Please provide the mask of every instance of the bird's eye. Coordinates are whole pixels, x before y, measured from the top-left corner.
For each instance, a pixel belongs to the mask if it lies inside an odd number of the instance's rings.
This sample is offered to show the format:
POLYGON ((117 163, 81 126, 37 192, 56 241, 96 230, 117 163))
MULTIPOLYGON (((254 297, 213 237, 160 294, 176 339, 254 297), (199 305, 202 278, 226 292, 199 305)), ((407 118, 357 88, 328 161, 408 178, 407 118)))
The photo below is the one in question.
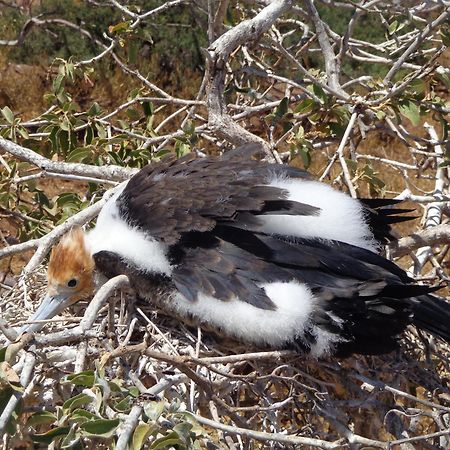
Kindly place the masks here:
POLYGON ((77 284, 77 280, 75 279, 71 279, 67 282, 67 286, 71 288, 74 288, 77 284))

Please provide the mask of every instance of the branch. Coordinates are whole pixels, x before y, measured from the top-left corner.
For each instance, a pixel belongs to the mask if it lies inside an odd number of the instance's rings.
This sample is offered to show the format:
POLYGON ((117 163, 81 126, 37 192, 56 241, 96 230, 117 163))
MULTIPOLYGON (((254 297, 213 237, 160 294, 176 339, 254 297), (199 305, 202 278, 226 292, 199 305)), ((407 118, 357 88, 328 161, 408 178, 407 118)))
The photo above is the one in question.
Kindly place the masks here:
POLYGON ((245 436, 256 440, 265 442, 270 441, 284 444, 317 447, 325 449, 335 449, 342 448, 342 442, 329 442, 322 440, 297 436, 287 436, 282 434, 262 432, 223 424, 213 420, 205 418, 197 414, 190 413, 201 424, 233 434, 238 435, 245 436))
POLYGON ((386 85, 389 84, 398 71, 406 61, 409 56, 416 50, 429 34, 433 32, 439 25, 445 22, 447 18, 450 14, 450 7, 447 7, 435 20, 430 23, 421 31, 417 37, 400 57, 389 71, 382 82, 386 85))
POLYGON ((424 247, 431 247, 442 244, 450 244, 450 225, 446 224, 441 224, 415 233, 409 236, 400 239, 390 244, 390 249, 394 257, 400 257, 408 254, 412 251, 424 247))
POLYGON ((306 3, 310 11, 312 20, 316 29, 318 39, 322 52, 325 63, 325 70, 327 75, 328 85, 335 91, 348 98, 348 96, 342 88, 340 82, 340 70, 339 61, 333 50, 324 25, 312 0, 306 0, 306 3))
POLYGON ((143 410, 144 409, 140 406, 135 405, 131 410, 123 425, 121 429, 121 434, 120 432, 119 438, 115 447, 116 450, 126 450, 128 447, 128 443, 134 430, 137 426, 139 422, 143 410))
POLYGON ((292 0, 274 0, 252 19, 242 22, 218 38, 208 49, 207 69, 210 77, 207 88, 207 101, 209 116, 208 126, 220 137, 236 145, 254 142, 261 144, 268 153, 269 147, 265 141, 237 124, 226 111, 225 101, 223 97, 226 72, 226 64, 231 54, 241 45, 257 39, 272 26, 274 22, 292 6, 292 0))
POLYGON ((38 167, 44 171, 72 175, 86 176, 103 179, 104 178, 115 181, 122 181, 130 178, 134 171, 131 169, 113 165, 98 167, 80 163, 69 163, 57 161, 53 161, 40 155, 32 150, 21 146, 13 142, 0 137, 0 149, 12 155, 18 159, 32 164, 38 167))
POLYGON ((104 284, 103 284, 94 297, 87 308, 83 318, 81 321, 79 326, 83 332, 84 332, 90 329, 97 318, 100 310, 110 296, 113 291, 120 288, 128 285, 129 283, 128 277, 125 275, 119 275, 115 277, 110 279, 104 284))
POLYGON ((28 352, 26 355, 25 361, 20 378, 20 384, 26 389, 22 392, 15 391, 4 408, 0 417, 0 435, 4 435, 3 434, 12 414, 16 408, 20 400, 26 396, 32 391, 34 384, 32 381, 32 378, 34 374, 34 369, 36 362, 36 356, 32 352, 28 352))

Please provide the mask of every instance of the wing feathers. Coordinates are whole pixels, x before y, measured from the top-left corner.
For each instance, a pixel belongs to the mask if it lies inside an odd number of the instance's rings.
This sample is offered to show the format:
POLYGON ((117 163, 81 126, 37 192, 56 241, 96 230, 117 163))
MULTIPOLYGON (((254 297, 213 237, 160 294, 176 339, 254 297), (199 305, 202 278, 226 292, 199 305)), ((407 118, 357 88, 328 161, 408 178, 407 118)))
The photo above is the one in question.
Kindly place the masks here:
MULTIPOLYGON (((140 228, 157 240, 168 245, 173 267, 172 280, 179 292, 190 302, 196 302, 200 295, 228 302, 237 299, 261 309, 271 310, 277 308, 262 286, 268 283, 297 281, 306 285, 314 295, 310 300, 319 303, 314 319, 318 325, 331 332, 341 328, 340 317, 348 313, 362 324, 355 332, 365 337, 369 318, 376 326, 396 312, 400 315, 400 322, 406 321, 411 311, 399 299, 429 293, 430 289, 423 286, 415 286, 405 272, 394 264, 370 251, 339 242, 284 237, 264 234, 262 216, 267 215, 316 216, 321 210, 306 203, 296 202, 288 199, 288 190, 268 184, 273 177, 309 179, 309 175, 304 171, 284 165, 272 165, 250 159, 242 159, 240 152, 254 153, 254 146, 248 146, 221 160, 213 157, 195 159, 195 155, 188 155, 177 160, 172 157, 146 167, 132 178, 117 200, 120 215, 131 225, 140 228), (376 301, 377 296, 383 299, 381 303, 376 301)), ((401 215, 411 210, 392 208, 398 201, 384 200, 363 200, 367 218, 376 236, 383 242, 391 239, 390 224, 411 219, 401 215)), ((391 343, 389 335, 386 345, 391 343)))
MULTIPOLYGON (((243 227, 249 225, 249 218, 238 214, 242 213, 261 214, 316 215, 320 211, 312 206, 287 200, 288 191, 267 184, 274 174, 287 174, 291 177, 306 178, 306 172, 286 166, 276 166, 259 161, 230 158, 225 169, 222 160, 214 158, 195 159, 195 155, 188 155, 177 160, 170 157, 161 162, 144 167, 140 172, 133 177, 117 200, 120 215, 131 225, 142 229, 154 238, 170 245, 176 244, 184 233, 210 231, 222 220, 234 220, 238 225, 241 218, 243 227)), ((257 227, 256 221, 251 227, 257 227)))

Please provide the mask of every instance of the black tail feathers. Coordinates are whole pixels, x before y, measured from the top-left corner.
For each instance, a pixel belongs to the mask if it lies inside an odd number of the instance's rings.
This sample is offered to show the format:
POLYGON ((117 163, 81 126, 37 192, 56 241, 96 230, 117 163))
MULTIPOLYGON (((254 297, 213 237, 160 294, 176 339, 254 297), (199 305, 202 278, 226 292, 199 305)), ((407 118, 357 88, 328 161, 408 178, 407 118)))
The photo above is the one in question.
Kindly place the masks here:
POLYGON ((409 216, 404 214, 410 213, 416 211, 413 209, 402 209, 394 207, 401 202, 400 200, 390 199, 359 199, 364 209, 366 219, 376 240, 382 244, 387 244, 397 239, 391 227, 392 224, 408 221, 417 218, 416 216, 409 216))
POLYGON ((435 296, 431 295, 423 295, 415 298, 415 300, 413 307, 413 322, 417 327, 445 340, 450 343, 450 303, 435 296))

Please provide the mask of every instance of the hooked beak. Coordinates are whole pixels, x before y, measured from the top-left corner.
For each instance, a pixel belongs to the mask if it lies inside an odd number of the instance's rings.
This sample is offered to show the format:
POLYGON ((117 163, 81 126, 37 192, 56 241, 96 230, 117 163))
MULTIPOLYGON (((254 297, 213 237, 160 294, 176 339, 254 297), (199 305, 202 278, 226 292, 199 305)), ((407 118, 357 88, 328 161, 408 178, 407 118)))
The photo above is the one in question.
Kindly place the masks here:
MULTIPOLYGON (((48 292, 40 305, 33 315, 28 319, 29 321, 50 319, 52 318, 71 304, 71 295, 69 294, 49 295, 48 292)), ((32 323, 24 325, 20 330, 19 333, 20 334, 27 332, 35 332, 41 330, 45 324, 43 323, 32 323)))

